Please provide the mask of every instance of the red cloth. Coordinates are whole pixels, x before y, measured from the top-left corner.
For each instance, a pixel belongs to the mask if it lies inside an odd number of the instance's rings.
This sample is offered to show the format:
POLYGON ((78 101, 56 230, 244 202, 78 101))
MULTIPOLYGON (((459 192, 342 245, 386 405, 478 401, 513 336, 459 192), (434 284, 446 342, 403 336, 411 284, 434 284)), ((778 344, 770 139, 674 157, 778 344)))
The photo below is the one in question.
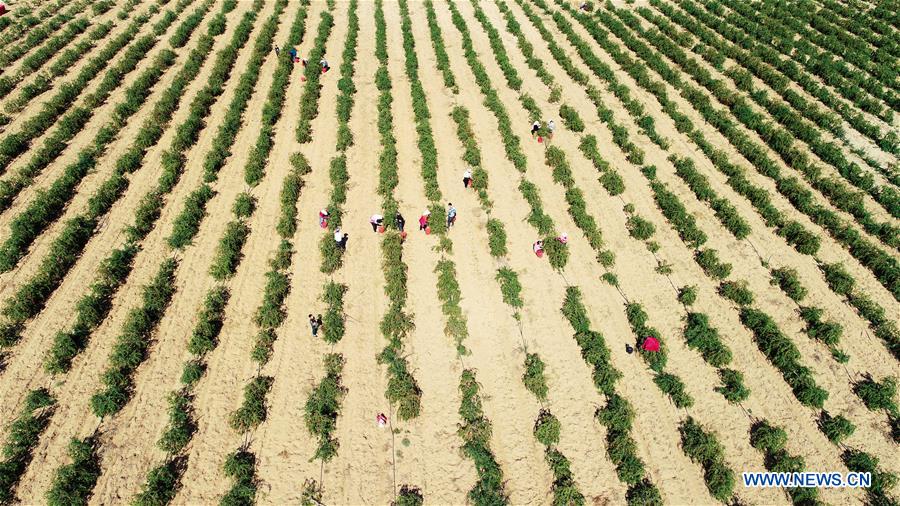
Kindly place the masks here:
POLYGON ((428 220, 428 217, 424 215, 422 215, 421 217, 420 215, 419 221, 420 227, 422 227, 426 225, 428 220))
POLYGON ((0 4, 0 16, 4 15, 6 12, 6 7, 4 4, 0 4))
POLYGON ((651 336, 645 339, 641 347, 646 351, 651 351, 656 352, 660 350, 660 343, 656 338, 651 336))

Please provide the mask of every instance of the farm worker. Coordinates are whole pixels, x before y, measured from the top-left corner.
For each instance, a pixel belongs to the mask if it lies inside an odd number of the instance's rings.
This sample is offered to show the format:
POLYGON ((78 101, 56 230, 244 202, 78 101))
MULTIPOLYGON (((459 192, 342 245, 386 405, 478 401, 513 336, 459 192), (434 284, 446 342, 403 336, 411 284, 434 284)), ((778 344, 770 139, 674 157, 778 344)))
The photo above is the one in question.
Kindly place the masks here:
POLYGON ((543 256, 543 240, 539 240, 534 243, 533 244, 533 250, 536 256, 540 258, 543 256))
POLYGON ((630 344, 626 343, 625 346, 626 353, 631 354, 634 352, 634 349, 630 344))
POLYGON ((654 337, 650 336, 645 339, 641 346, 643 350, 647 351, 658 352, 660 349, 660 344, 658 340, 654 337))
POLYGON ((349 234, 347 233, 343 233, 341 238, 337 242, 340 249, 345 251, 346 250, 346 246, 349 238, 349 234))
POLYGON ((274 51, 276 55, 276 57, 280 56, 280 47, 276 45, 274 49, 274 51))
POLYGON ((541 125, 540 121, 535 120, 532 125, 531 131, 532 137, 535 137, 538 133, 541 127, 541 125))
POLYGON ((321 322, 315 318, 314 318, 312 314, 309 314, 308 316, 313 336, 316 337, 317 335, 318 330, 321 324, 321 322))
POLYGON ((447 229, 451 228, 455 223, 456 218, 457 214, 457 210, 453 207, 452 203, 448 203, 447 220, 447 229))
POLYGON ((376 421, 379 426, 380 427, 384 427, 387 423, 387 418, 385 414, 381 413, 379 413, 376 417, 376 421))
POLYGON ((335 231, 334 232, 334 239, 336 243, 340 243, 342 240, 344 235, 341 230, 340 227, 336 227, 335 231))
POLYGON ((327 209, 322 208, 319 212, 319 221, 320 227, 325 228, 327 223, 328 212, 327 209))
POLYGON ((470 185, 472 181, 472 175, 471 170, 467 169, 463 174, 463 178, 464 188, 468 188, 470 185))
POLYGON ((326 59, 323 58, 320 62, 320 65, 324 74, 326 72, 331 69, 326 59))
POLYGON ((587 11, 587 2, 583 1, 580 4, 579 9, 583 11, 587 11))
POLYGON ((370 219, 370 223, 372 226, 373 232, 377 231, 379 226, 381 226, 383 222, 383 216, 379 214, 373 214, 370 219))
POLYGON ((309 60, 303 59, 301 61, 304 68, 307 66, 309 60))
POLYGON ((428 226, 428 222, 430 214, 430 212, 427 208, 420 217, 419 219, 419 223, 420 227, 419 230, 425 230, 428 226))
POLYGON ((398 210, 395 215, 395 227, 401 232, 405 231, 404 230, 405 224, 405 220, 401 213, 398 210))
POLYGON ((0 4, 0 16, 5 15, 6 13, 6 8, 5 4, 1 3, 0 4))
POLYGON ((298 53, 296 49, 292 47, 289 51, 289 53, 292 59, 296 59, 298 53))
POLYGON ((560 243, 565 244, 566 244, 568 239, 567 234, 568 233, 562 233, 557 239, 560 243))
POLYGON ((552 140, 555 129, 555 124, 553 120, 548 121, 548 138, 552 140))

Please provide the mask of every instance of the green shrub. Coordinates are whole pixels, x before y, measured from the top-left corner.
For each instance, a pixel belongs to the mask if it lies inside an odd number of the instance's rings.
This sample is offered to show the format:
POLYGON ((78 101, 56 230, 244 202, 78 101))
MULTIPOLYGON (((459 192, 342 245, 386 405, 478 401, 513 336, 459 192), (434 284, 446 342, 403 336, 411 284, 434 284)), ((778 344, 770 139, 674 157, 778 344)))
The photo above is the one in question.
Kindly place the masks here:
POLYGON ((142 490, 135 497, 133 502, 134 506, 158 506, 170 504, 174 499, 178 489, 180 480, 187 463, 185 458, 175 458, 152 469, 148 474, 146 483, 142 486, 142 490))
POLYGON ((223 467, 226 477, 232 478, 233 485, 220 501, 220 506, 230 506, 251 505, 255 503, 257 488, 257 479, 255 474, 256 458, 249 450, 242 448, 228 455, 223 467))
POLYGON ((746 281, 743 280, 739 281, 724 281, 719 285, 718 290, 719 294, 741 306, 747 306, 752 304, 754 300, 753 294, 750 290, 746 281))
POLYGON ((718 368, 729 364, 732 358, 732 354, 729 348, 721 340, 716 329, 709 324, 708 316, 702 313, 688 312, 686 319, 686 325, 684 331, 685 340, 689 347, 696 349, 701 353, 705 361, 714 367, 718 368))
POLYGON ((884 378, 881 382, 876 381, 869 375, 865 375, 862 380, 857 381, 852 388, 864 403, 868 409, 875 411, 884 409, 890 413, 897 413, 898 409, 895 399, 897 388, 897 382, 895 378, 889 377, 884 378))
POLYGON ((676 407, 680 408, 691 407, 693 404, 693 400, 689 394, 685 391, 685 386, 681 380, 673 374, 663 372, 654 376, 654 383, 665 393, 669 395, 676 407))
POLYGON ((237 267, 243 255, 241 251, 250 233, 250 227, 244 222, 238 220, 229 222, 217 248, 216 253, 210 268, 210 274, 217 280, 224 280, 232 277, 235 273, 237 267))
POLYGON ((242 432, 246 432, 256 427, 267 418, 266 396, 272 385, 274 379, 267 376, 257 376, 244 388, 244 399, 241 407, 237 410, 233 411, 229 419, 229 424, 235 431, 242 432))
POLYGON ((820 429, 833 444, 838 444, 846 438, 853 434, 856 426, 843 416, 839 415, 835 417, 831 416, 827 411, 823 410, 820 414, 818 424, 820 429))
POLYGON ((731 264, 723 263, 718 259, 717 252, 712 249, 706 249, 702 250, 698 250, 695 255, 695 259, 706 274, 716 279, 723 279, 729 276, 731 271, 731 264))
POLYGON ((340 411, 340 403, 347 390, 341 385, 341 378, 344 362, 343 356, 339 354, 328 354, 324 360, 325 364, 326 376, 319 384, 315 386, 309 396, 305 405, 304 419, 309 432, 318 438, 318 447, 314 456, 326 463, 337 454, 338 442, 333 436, 336 426, 336 421, 340 411))
POLYGON ((545 458, 554 476, 552 487, 554 497, 553 502, 554 506, 581 506, 585 503, 583 495, 578 489, 571 471, 569 460, 561 453, 556 449, 548 447, 545 451, 545 458))
POLYGON ((679 425, 682 448, 685 454, 693 461, 701 464, 705 470, 704 478, 711 495, 726 504, 733 493, 735 479, 733 471, 724 464, 724 450, 713 434, 705 431, 693 418, 689 417, 679 425))
POLYGON ((395 500, 392 502, 392 506, 422 506, 424 503, 424 498, 422 493, 418 487, 412 486, 407 484, 403 484, 400 489, 395 500))
POLYGON ((72 439, 68 447, 68 453, 73 462, 57 468, 51 487, 46 493, 47 503, 52 506, 63 506, 86 505, 91 496, 95 485, 101 473, 99 458, 97 451, 98 443, 94 436, 82 440, 72 439))
POLYGON ((336 343, 340 341, 344 334, 345 329, 344 320, 345 317, 343 303, 343 296, 349 288, 345 285, 332 282, 328 282, 323 290, 322 299, 328 306, 323 320, 323 339, 329 343, 336 343))
POLYGON ((538 441, 547 446, 556 445, 559 441, 559 435, 561 427, 559 420, 546 409, 542 409, 539 414, 538 418, 536 419, 533 431, 535 436, 538 441))
POLYGON ((172 392, 168 398, 169 407, 168 409, 169 421, 163 434, 157 443, 158 447, 170 455, 179 453, 190 441, 197 426, 195 420, 192 404, 193 397, 184 392, 172 392))
POLYGON ((518 279, 517 273, 513 270, 507 267, 502 267, 497 272, 495 279, 499 282, 504 302, 517 310, 524 306, 524 302, 521 296, 522 287, 518 279))
POLYGON ((796 302, 800 302, 807 294, 806 288, 802 285, 796 270, 789 268, 783 268, 779 269, 772 269, 770 272, 772 277, 771 284, 780 287, 783 292, 796 302))
POLYGON ((568 129, 575 132, 582 132, 585 126, 576 109, 573 108, 565 104, 562 104, 559 109, 559 114, 568 129))
POLYGON ((545 400, 549 390, 544 375, 545 364, 536 353, 527 353, 525 361, 525 372, 523 376, 523 382, 528 390, 541 400, 545 400))
POLYGON ((487 222, 486 226, 489 238, 489 247, 491 255, 495 257, 501 257, 506 255, 507 251, 506 238, 507 238, 503 223, 496 219, 491 218, 487 222))
POLYGON ((655 228, 653 224, 637 215, 630 215, 627 221, 627 225, 630 235, 637 240, 648 240, 655 232, 655 228))
POLYGON ((714 389, 721 394, 731 403, 739 403, 747 399, 750 394, 750 390, 743 384, 743 375, 738 371, 731 369, 719 369, 718 372, 720 380, 722 384, 714 389))
POLYGON ((243 218, 247 218, 251 216, 255 210, 256 206, 256 198, 246 192, 243 192, 237 196, 233 204, 232 212, 238 219, 243 218))
POLYGON ((805 331, 810 338, 821 341, 829 346, 833 346, 837 345, 842 334, 842 326, 836 322, 822 321, 821 317, 823 313, 822 309, 814 307, 801 307, 799 312, 801 317, 807 324, 805 331))
POLYGON ((678 297, 678 301, 686 306, 692 305, 696 300, 696 286, 685 286, 679 289, 678 297))

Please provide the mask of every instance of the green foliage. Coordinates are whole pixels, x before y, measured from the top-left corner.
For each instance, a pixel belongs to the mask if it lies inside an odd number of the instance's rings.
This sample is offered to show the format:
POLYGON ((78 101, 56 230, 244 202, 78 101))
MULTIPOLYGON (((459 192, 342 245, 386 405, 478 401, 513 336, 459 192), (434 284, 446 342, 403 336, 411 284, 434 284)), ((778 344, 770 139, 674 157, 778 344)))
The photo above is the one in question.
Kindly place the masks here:
POLYGON ((815 381, 809 368, 800 364, 800 353, 792 341, 783 334, 771 317, 761 311, 747 307, 743 307, 740 312, 741 321, 753 334, 758 347, 772 364, 781 372, 783 378, 791 387, 795 396, 803 405, 821 408, 828 397, 828 392, 816 385, 815 381))
POLYGON ((666 346, 659 332, 655 329, 646 325, 648 316, 639 303, 630 303, 626 305, 626 315, 635 337, 636 337, 638 350, 642 357, 648 364, 652 370, 661 373, 665 367, 668 355, 666 346), (643 350, 643 342, 650 337, 654 337, 660 343, 660 349, 654 352, 643 350))
POLYGON ((728 503, 732 496, 735 483, 734 472, 724 463, 724 450, 713 434, 704 430, 693 418, 689 417, 679 425, 682 448, 685 454, 693 461, 702 465, 704 469, 704 479, 710 492, 715 498, 724 503, 728 503))
MULTIPOLYGON (((296 140, 301 143, 309 143, 312 139, 312 120, 318 116, 318 101, 320 97, 322 85, 320 84, 321 72, 319 67, 313 62, 319 62, 325 54, 325 44, 329 37, 334 23, 334 19, 330 12, 325 11, 320 13, 320 20, 317 35, 307 58, 310 63, 305 70, 306 83, 303 94, 300 99, 300 118, 296 131, 296 140)), ((280 91, 283 99, 284 91, 280 91)))
POLYGON ((841 415, 834 417, 830 415, 827 411, 823 410, 820 414, 818 424, 820 429, 833 444, 839 444, 846 438, 853 434, 855 430, 855 425, 846 418, 841 415))
POLYGON ((212 289, 208 292, 201 310, 198 316, 198 321, 195 326, 188 344, 188 352, 201 357, 213 350, 218 345, 218 337, 223 324, 225 308, 230 297, 227 287, 221 286, 212 289))
POLYGON ((68 453, 73 462, 62 466, 57 469, 51 487, 46 493, 47 503, 52 506, 79 506, 86 505, 92 494, 93 489, 101 473, 99 458, 97 451, 98 442, 94 436, 82 440, 72 439, 68 447, 68 453))
POLYGON ((450 67, 449 60, 444 44, 440 26, 437 20, 431 0, 426 0, 426 13, 433 49, 435 53, 437 67, 441 71, 445 87, 454 94, 458 94, 458 87, 453 73, 450 67))
POLYGON ((878 458, 858 450, 848 449, 842 453, 842 459, 849 470, 853 472, 867 472, 871 474, 872 481, 871 486, 866 490, 866 494, 869 500, 872 504, 889 504, 893 501, 888 494, 898 481, 897 476, 889 472, 883 471, 878 468, 878 458))
POLYGON ((151 470, 148 474, 146 483, 142 487, 141 492, 136 495, 133 504, 136 506, 164 506, 170 504, 173 500, 178 490, 180 479, 186 466, 186 462, 184 458, 176 458, 158 466, 151 470))
POLYGON ((684 332, 685 340, 689 347, 699 350, 705 361, 714 367, 719 368, 727 365, 731 362, 732 354, 729 348, 721 340, 717 330, 709 324, 708 316, 702 313, 688 312, 684 332))
POLYGON ((796 302, 800 302, 806 296, 807 292, 806 288, 802 284, 796 270, 789 268, 781 268, 779 269, 772 269, 770 272, 772 277, 771 284, 779 286, 783 292, 796 302))
POLYGON ((743 383, 743 375, 738 371, 731 369, 723 369, 718 370, 719 376, 722 383, 719 387, 715 387, 715 391, 721 394, 731 403, 739 403, 747 399, 750 394, 750 390, 743 383))
POLYGON ((175 292, 175 271, 177 264, 174 259, 167 259, 162 262, 156 274, 149 284, 144 287, 142 297, 142 305, 130 311, 110 354, 109 363, 101 378, 104 387, 92 396, 91 401, 92 411, 98 418, 114 414, 121 410, 129 400, 133 392, 133 374, 146 358, 152 341, 152 336, 175 292))
POLYGON ((568 129, 577 132, 582 132, 585 126, 584 123, 578 114, 577 110, 565 104, 562 104, 559 109, 559 114, 568 129))
POLYGON ((39 441, 41 435, 49 423, 52 409, 43 409, 53 406, 56 401, 45 388, 30 391, 26 399, 22 411, 9 427, 9 432, 2 448, 2 452, 4 459, 0 464, 0 502, 11 503, 15 498, 14 489, 31 461, 33 452, 39 441))
POLYGON ((832 347, 838 344, 842 333, 842 326, 836 322, 822 321, 823 309, 814 307, 801 307, 799 312, 801 317, 807 324, 805 331, 810 338, 821 341, 827 345, 832 347))
POLYGON ((554 496, 553 503, 554 506, 581 506, 585 504, 584 496, 579 492, 570 468, 570 461, 560 452, 554 448, 547 448, 545 451, 545 459, 548 463, 554 478, 552 486, 552 491, 554 496))
POLYGON ((171 455, 181 452, 190 441, 197 426, 192 405, 193 398, 187 392, 172 392, 168 397, 169 409, 168 407, 169 420, 166 429, 157 444, 159 448, 171 455))
POLYGON ((468 334, 467 322, 459 303, 462 297, 457 279, 453 262, 445 258, 439 261, 436 266, 435 271, 438 275, 437 288, 438 297, 442 304, 442 311, 446 319, 444 331, 447 336, 452 338, 456 345, 458 354, 462 355, 469 354, 463 343, 468 334))
POLYGON ((334 344, 340 341, 344 334, 345 328, 344 321, 345 317, 343 305, 343 297, 348 289, 346 285, 335 283, 330 281, 325 286, 323 290, 322 299, 328 306, 323 320, 323 338, 326 342, 334 344))
POLYGON ((310 433, 319 438, 318 447, 314 457, 326 462, 337 454, 338 442, 333 436, 337 418, 340 412, 340 403, 347 390, 341 385, 341 378, 344 362, 343 356, 339 354, 327 354, 324 360, 326 376, 319 384, 314 387, 305 405, 304 416, 306 426, 310 433))
POLYGON ((508 498, 504 485, 502 471, 489 446, 491 431, 490 421, 484 416, 482 409, 482 401, 478 391, 479 387, 473 371, 467 369, 462 373, 459 387, 462 397, 459 413, 463 423, 459 425, 457 433, 464 442, 462 449, 464 455, 473 460, 478 476, 478 480, 473 488, 468 492, 468 499, 474 504, 508 504, 508 498))
POLYGON ((243 192, 237 196, 233 204, 232 210, 234 215, 239 219, 243 218, 247 218, 251 216, 255 210, 256 206, 256 198, 246 192, 243 192))
POLYGON ((585 308, 581 300, 581 294, 577 287, 568 287, 566 291, 566 297, 561 311, 569 322, 575 332, 574 337, 582 352, 582 357, 593 369, 592 374, 595 386, 606 395, 612 395, 615 391, 615 382, 622 377, 621 373, 612 366, 610 359, 610 353, 605 343, 604 337, 598 332, 590 329, 590 322, 585 308))
POLYGON ((225 280, 231 278, 235 273, 237 267, 243 256, 242 249, 249 235, 250 231, 248 224, 242 221, 232 221, 227 224, 226 229, 218 245, 215 256, 212 262, 209 272, 216 280, 225 280))
POLYGON ((249 450, 242 448, 228 455, 223 467, 225 475, 233 481, 232 486, 220 501, 220 506, 243 506, 255 504, 258 481, 255 474, 256 458, 249 450))
POLYGON ((721 282, 718 288, 718 293, 724 297, 732 301, 741 306, 747 306, 752 304, 754 300, 754 296, 747 283, 744 279, 740 281, 725 281, 721 282))
POLYGON ((630 235, 637 240, 648 240, 655 232, 655 228, 653 224, 637 215, 632 214, 628 219, 626 224, 630 235))
MULTIPOLYGON (((172 248, 181 249, 189 245, 199 231, 200 224, 206 215, 205 206, 216 194, 209 185, 203 184, 196 190, 187 196, 182 212, 175 219, 173 225, 173 230, 167 241, 172 248)), ((238 210, 236 201, 234 210, 236 215, 238 210)))
POLYGON ((536 353, 527 353, 525 361, 525 372, 523 376, 523 382, 526 388, 540 400, 545 400, 549 389, 548 388, 544 375, 545 364, 536 353))
POLYGON ((517 273, 508 267, 501 267, 497 272, 495 279, 499 282, 504 302, 517 310, 524 306, 524 302, 521 296, 522 287, 518 279, 517 273))
POLYGON ((864 403, 868 409, 873 411, 884 410, 894 414, 898 413, 898 408, 895 400, 897 389, 897 380, 892 377, 886 377, 880 383, 867 374, 863 379, 856 382, 853 387, 854 391, 864 403))
POLYGON ((551 446, 559 443, 559 436, 561 425, 558 419, 547 409, 542 409, 538 417, 535 422, 533 431, 536 439, 546 446, 551 446))
POLYGON ((691 407, 693 404, 693 400, 690 395, 686 392, 684 384, 679 377, 670 373, 662 372, 653 377, 655 384, 665 393, 671 398, 676 407, 681 408, 691 407))
POLYGON ((488 234, 488 243, 491 255, 495 257, 501 257, 506 255, 507 251, 506 241, 507 237, 503 223, 496 219, 492 218, 487 221, 486 226, 488 234))
POLYGON ((726 278, 730 275, 732 266, 728 263, 724 263, 719 260, 716 250, 711 249, 698 250, 695 254, 695 260, 704 271, 708 275, 716 279, 722 279, 726 278))
POLYGON ((421 490, 417 487, 406 484, 403 484, 400 489, 395 500, 392 502, 392 506, 422 506, 424 503, 424 498, 421 490))
POLYGON ((244 393, 244 399, 241 407, 231 413, 229 420, 229 424, 235 431, 242 432, 246 432, 256 427, 265 420, 267 415, 266 396, 275 380, 271 377, 265 376, 258 376, 245 386, 244 393))
POLYGON ((680 288, 678 294, 678 301, 684 305, 689 306, 693 304, 696 300, 696 286, 690 285, 692 286, 685 286, 680 288))

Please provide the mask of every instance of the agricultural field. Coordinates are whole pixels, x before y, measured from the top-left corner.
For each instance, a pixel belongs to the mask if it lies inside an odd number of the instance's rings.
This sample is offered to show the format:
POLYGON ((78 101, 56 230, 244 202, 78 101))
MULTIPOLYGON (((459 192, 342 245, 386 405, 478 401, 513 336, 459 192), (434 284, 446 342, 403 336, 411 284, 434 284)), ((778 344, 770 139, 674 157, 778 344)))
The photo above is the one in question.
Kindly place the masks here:
POLYGON ((900 3, 894 0, 281 0, 19 0, 0 20, 0 504, 422 505, 899 504, 900 459, 900 3), (742 472, 868 473, 869 487, 746 487, 742 472))

